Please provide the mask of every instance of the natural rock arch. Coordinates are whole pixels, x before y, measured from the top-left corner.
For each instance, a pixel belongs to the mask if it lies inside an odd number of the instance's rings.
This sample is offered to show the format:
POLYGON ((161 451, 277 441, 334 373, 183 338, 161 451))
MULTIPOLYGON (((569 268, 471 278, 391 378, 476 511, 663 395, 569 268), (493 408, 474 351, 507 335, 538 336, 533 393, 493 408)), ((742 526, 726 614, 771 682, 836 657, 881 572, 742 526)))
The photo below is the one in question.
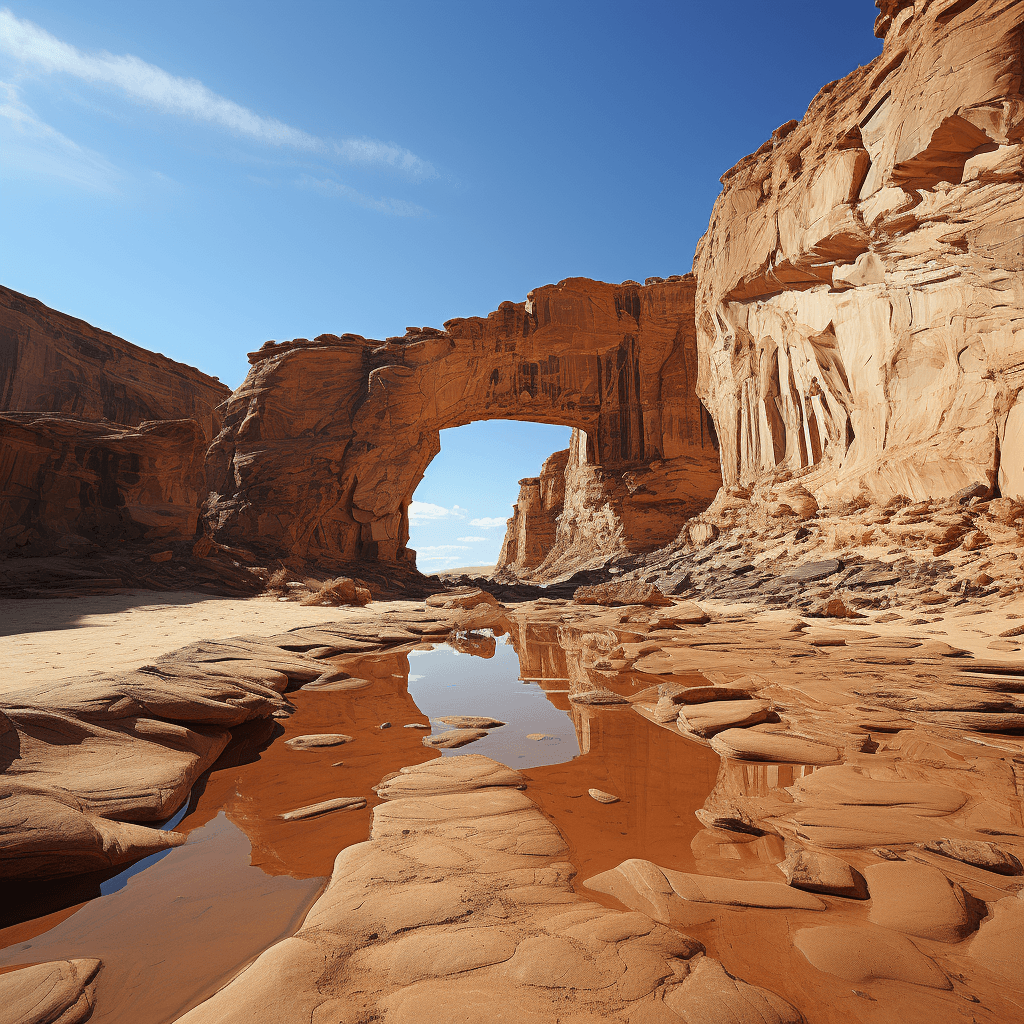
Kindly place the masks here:
POLYGON ((267 344, 249 357, 252 367, 244 383, 222 407, 224 427, 208 452, 206 516, 216 540, 269 557, 337 565, 356 559, 410 560, 407 508, 428 464, 440 449, 439 430, 485 419, 507 419, 564 424, 584 433, 595 497, 608 505, 613 519, 654 511, 647 528, 618 531, 631 549, 647 549, 673 539, 685 517, 706 508, 720 485, 716 436, 711 421, 695 395, 697 359, 693 307, 695 283, 691 276, 615 285, 576 278, 533 290, 525 303, 504 302, 488 317, 449 320, 443 330, 415 328, 382 343, 353 335, 267 344))

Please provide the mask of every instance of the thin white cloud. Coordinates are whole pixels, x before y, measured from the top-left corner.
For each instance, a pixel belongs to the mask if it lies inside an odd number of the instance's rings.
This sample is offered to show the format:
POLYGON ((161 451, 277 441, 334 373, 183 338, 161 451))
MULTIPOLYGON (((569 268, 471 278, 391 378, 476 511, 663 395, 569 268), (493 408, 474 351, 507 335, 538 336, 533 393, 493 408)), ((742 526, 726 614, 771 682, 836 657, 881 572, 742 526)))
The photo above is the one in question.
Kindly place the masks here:
MULTIPOLYGON (((417 548, 417 556, 426 553, 436 553, 462 551, 469 550, 464 546, 447 544, 449 545, 440 545, 426 546, 421 548, 417 548)), ((429 558, 423 560, 436 560, 436 558, 431 559, 429 558)))
POLYGON ((491 540, 492 538, 477 536, 468 536, 456 538, 461 542, 471 543, 474 542, 485 542, 491 540))
POLYGON ((413 525, 429 521, 451 518, 464 518, 464 511, 457 504, 450 509, 434 504, 424 502, 412 501, 409 507, 409 522, 413 525))
POLYGON ((44 176, 56 178, 78 187, 97 192, 113 193, 122 176, 120 171, 100 154, 81 146, 41 120, 21 99, 15 86, 9 83, 0 82, 0 165, 6 175, 44 176))
POLYGON ((484 529, 493 529, 499 527, 503 527, 507 524, 507 519, 492 517, 481 518, 470 520, 469 525, 475 526, 484 529))
POLYGON ((266 145, 285 146, 322 155, 333 155, 355 164, 393 167, 417 177, 431 177, 436 173, 429 163, 408 150, 395 144, 369 138, 323 139, 271 117, 266 117, 214 92, 197 80, 175 76, 132 55, 119 56, 104 52, 89 54, 57 38, 33 22, 16 17, 8 8, 0 9, 0 51, 25 65, 47 74, 67 74, 88 83, 116 88, 132 99, 171 113, 215 126, 266 145))
POLYGON ((346 199, 364 208, 395 216, 419 216, 427 212, 423 207, 406 201, 389 198, 374 198, 366 195, 349 186, 331 179, 317 179, 307 174, 302 174, 296 183, 299 187, 319 192, 329 197, 346 199))

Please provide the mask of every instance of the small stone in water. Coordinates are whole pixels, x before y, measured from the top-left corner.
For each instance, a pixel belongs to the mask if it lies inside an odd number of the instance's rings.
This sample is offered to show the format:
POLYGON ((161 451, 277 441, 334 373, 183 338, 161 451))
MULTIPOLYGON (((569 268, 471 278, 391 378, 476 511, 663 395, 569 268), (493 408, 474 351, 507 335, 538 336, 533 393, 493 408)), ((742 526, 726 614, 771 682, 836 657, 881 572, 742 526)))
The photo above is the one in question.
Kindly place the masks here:
POLYGON ((597 801, 603 803, 608 804, 618 802, 619 798, 614 795, 595 788, 592 788, 588 790, 590 796, 597 801))
POLYGON ((409 723, 404 725, 404 728, 417 729, 429 729, 431 728, 429 724, 421 723, 409 723))
POLYGON ((379 725, 379 729, 384 730, 392 727, 390 722, 384 722, 379 725))
POLYGON ((529 740, 537 741, 549 739, 554 739, 555 737, 549 734, 535 733, 531 734, 527 734, 526 738, 529 740))

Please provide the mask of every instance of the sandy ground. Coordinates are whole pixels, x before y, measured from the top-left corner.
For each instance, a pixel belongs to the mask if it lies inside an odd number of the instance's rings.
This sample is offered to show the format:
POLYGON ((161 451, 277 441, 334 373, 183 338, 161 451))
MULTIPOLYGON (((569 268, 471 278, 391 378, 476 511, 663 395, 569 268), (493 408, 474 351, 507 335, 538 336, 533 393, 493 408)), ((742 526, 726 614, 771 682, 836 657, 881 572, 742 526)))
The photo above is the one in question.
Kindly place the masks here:
MULTIPOLYGON (((193 592, 139 592, 95 597, 0 601, 0 661, 6 668, 0 676, 0 688, 7 690, 53 678, 105 674, 139 668, 159 656, 199 640, 213 640, 242 635, 267 636, 300 627, 339 621, 358 608, 306 607, 267 596, 239 599, 215 597, 193 592)), ((408 602, 374 602, 369 608, 378 613, 394 610, 408 602)))

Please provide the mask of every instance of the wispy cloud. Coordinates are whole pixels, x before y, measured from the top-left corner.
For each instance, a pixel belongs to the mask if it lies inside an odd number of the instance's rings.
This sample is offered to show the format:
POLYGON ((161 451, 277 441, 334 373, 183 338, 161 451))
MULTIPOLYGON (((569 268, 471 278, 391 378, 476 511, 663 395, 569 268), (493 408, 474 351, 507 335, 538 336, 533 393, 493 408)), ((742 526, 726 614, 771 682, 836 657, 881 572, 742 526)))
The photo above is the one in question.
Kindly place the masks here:
POLYGON ((59 179, 78 187, 98 192, 115 192, 122 176, 120 171, 100 154, 81 146, 41 120, 21 99, 14 85, 0 81, 0 161, 5 173, 23 174, 33 177, 43 175, 59 179))
MULTIPOLYGON (((417 555, 428 554, 436 555, 440 553, 448 553, 469 550, 465 546, 446 544, 448 545, 436 545, 417 548, 417 555)), ((433 560, 438 560, 435 558, 427 558, 426 561, 433 560)))
POLYGON ((450 509, 431 503, 412 501, 409 507, 409 522, 414 525, 428 521, 450 518, 465 518, 465 510, 460 508, 457 504, 450 509))
POLYGON ((423 207, 401 200, 386 197, 378 198, 368 196, 345 184, 331 179, 318 179, 303 173, 296 182, 299 187, 318 192, 329 197, 348 200, 364 208, 391 215, 411 217, 419 216, 427 212, 423 207))
POLYGON ((33 22, 16 17, 8 8, 0 9, 0 51, 24 65, 48 74, 66 74, 86 82, 115 88, 134 100, 167 112, 218 127, 266 145, 284 146, 323 156, 333 156, 355 164, 392 167, 416 177, 432 177, 436 173, 432 165, 407 149, 392 143, 370 138, 324 139, 271 117, 264 116, 211 90, 197 80, 173 75, 132 55, 114 55, 107 52, 86 53, 54 36, 33 22))
POLYGON ((461 542, 465 542, 469 543, 476 542, 484 542, 490 540, 491 538, 484 537, 480 536, 468 536, 456 538, 461 542))
POLYGON ((506 519, 494 517, 485 517, 471 520, 468 524, 483 529, 493 529, 499 527, 503 527, 508 523, 506 519))

